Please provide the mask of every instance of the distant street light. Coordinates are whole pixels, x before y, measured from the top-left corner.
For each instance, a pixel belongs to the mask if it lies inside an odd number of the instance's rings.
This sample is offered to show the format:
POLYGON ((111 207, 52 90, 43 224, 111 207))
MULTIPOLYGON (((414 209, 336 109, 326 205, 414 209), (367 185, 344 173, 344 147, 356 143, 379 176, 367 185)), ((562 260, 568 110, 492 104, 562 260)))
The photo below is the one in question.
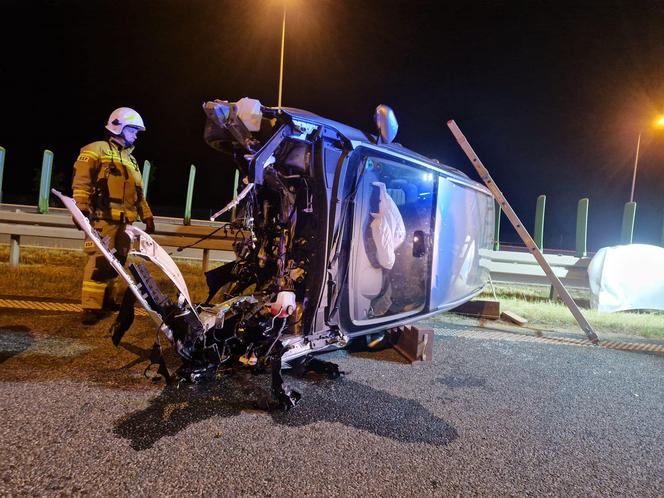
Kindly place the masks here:
MULTIPOLYGON (((635 183, 637 171, 639 157, 641 137, 642 135, 642 130, 638 135, 637 141, 635 158, 633 172, 633 176, 632 180, 630 198, 630 202, 633 202, 634 197, 635 183)), ((654 126, 657 127, 664 127, 664 116, 661 116, 655 121, 654 126)))

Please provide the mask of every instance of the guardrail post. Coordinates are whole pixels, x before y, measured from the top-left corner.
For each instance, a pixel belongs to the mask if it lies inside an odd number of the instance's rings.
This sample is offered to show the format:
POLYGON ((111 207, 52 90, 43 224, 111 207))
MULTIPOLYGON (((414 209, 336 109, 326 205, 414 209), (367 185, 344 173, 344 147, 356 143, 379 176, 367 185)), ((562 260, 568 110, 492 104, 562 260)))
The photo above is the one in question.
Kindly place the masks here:
POLYGON ((191 210, 193 195, 194 183, 195 179, 196 169, 194 165, 190 166, 189 180, 188 184, 186 202, 185 209, 185 213, 183 223, 185 225, 190 225, 191 219, 191 210))
MULTIPOLYGON (((237 169, 235 170, 234 179, 232 197, 233 200, 236 197, 239 183, 239 170, 237 169)), ((231 215, 231 221, 235 221, 236 215, 236 209, 237 205, 232 208, 231 215)))
POLYGON ((51 177, 53 161, 53 153, 49 150, 44 150, 42 164, 40 184, 38 207, 38 213, 43 214, 48 213, 51 177))
POLYGON ((500 225, 502 209, 498 202, 494 200, 494 211, 495 215, 494 228, 494 238, 493 251, 499 251, 500 249, 499 237, 500 231, 500 225))
POLYGON ((209 249, 203 249, 202 265, 202 269, 203 273, 207 273, 209 266, 209 259, 210 255, 209 253, 209 249))
POLYGON ((544 249, 543 248, 543 242, 544 220, 546 199, 546 195, 540 195, 537 199, 534 235, 533 239, 540 250, 544 249))
POLYGON ((151 170, 151 165, 149 161, 145 159, 144 164, 142 174, 141 173, 143 184, 143 196, 147 201, 149 183, 151 170))
POLYGON ((18 268, 19 264, 20 256, 20 235, 12 234, 11 233, 10 238, 9 268, 18 268))
POLYGON ((664 247, 664 223, 663 221, 662 228, 662 236, 660 244, 660 246, 664 247))
POLYGON ((635 220, 635 215, 637 206, 636 202, 627 202, 624 207, 620 243, 623 244, 631 244, 633 239, 633 232, 635 220))
POLYGON ((2 189, 3 181, 4 168, 5 156, 5 148, 0 146, 0 203, 2 203, 3 193, 2 189))
POLYGON ((589 198, 583 198, 579 200, 577 208, 576 237, 576 257, 582 258, 587 256, 587 234, 588 214, 589 198))

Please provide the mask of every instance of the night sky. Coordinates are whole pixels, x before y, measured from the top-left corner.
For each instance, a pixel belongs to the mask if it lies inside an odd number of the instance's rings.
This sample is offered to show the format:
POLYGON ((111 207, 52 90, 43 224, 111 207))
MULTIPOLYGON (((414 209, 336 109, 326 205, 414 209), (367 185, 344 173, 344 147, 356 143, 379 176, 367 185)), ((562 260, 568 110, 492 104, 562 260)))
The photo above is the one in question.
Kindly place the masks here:
MULTIPOLYGON (((547 194, 545 247, 573 249, 577 200, 590 197, 589 250, 618 243, 623 206, 629 199, 637 135, 643 133, 635 197, 638 204, 635 242, 660 243, 664 216, 664 130, 653 130, 650 124, 664 109, 664 1, 485 1, 481 2, 337 0, 290 0, 288 8, 283 103, 373 132, 372 112, 380 102, 393 107, 400 125, 396 142, 479 178, 444 123, 454 118, 526 226, 532 231, 537 195, 547 194)), ((277 105, 282 6, 279 0, 229 0, 22 1, 1 0, 0 145, 7 149, 3 201, 36 204, 36 181, 44 148, 54 151, 54 185, 69 194, 72 166, 80 146, 103 138, 106 119, 115 107, 128 106, 140 111, 149 129, 139 137, 135 154, 140 163, 150 159, 156 176, 150 186, 150 201, 157 215, 183 211, 190 163, 198 167, 193 213, 204 217, 230 201, 234 165, 204 143, 202 102, 216 98, 234 101, 248 95, 267 105, 277 105)), ((519 240, 503 218, 501 241, 519 240)))

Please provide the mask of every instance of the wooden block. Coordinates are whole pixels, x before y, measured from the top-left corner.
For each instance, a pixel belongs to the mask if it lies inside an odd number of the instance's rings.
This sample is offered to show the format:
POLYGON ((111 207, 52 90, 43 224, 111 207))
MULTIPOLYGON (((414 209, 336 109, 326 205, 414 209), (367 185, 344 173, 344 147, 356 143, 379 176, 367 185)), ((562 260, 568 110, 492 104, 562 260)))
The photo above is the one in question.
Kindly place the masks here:
POLYGON ((529 322, 528 321, 528 320, 513 312, 509 311, 505 311, 501 313, 500 317, 504 320, 509 321, 518 325, 524 325, 529 322))
POLYGON ((434 333, 432 328, 421 328, 405 326, 398 329, 398 337, 397 341, 394 345, 394 349, 412 363, 424 361, 431 361, 432 357, 433 344, 434 340, 434 333))
POLYGON ((500 316, 500 302, 493 300, 471 300, 451 310, 452 312, 469 316, 490 319, 498 319, 500 316))

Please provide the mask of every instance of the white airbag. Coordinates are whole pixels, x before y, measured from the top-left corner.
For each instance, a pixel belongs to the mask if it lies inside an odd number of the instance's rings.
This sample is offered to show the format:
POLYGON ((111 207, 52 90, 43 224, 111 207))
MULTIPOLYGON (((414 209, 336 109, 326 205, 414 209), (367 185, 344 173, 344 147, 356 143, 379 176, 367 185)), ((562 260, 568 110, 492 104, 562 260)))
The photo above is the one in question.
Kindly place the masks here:
POLYGON ((236 102, 238 116, 242 122, 246 127, 248 131, 253 132, 259 131, 260 129, 262 114, 260 101, 246 97, 244 97, 236 102))
POLYGON ((370 213, 373 218, 370 225, 373 239, 377 249, 376 256, 380 265, 385 269, 391 270, 395 262, 395 250, 402 244, 405 239, 405 228, 403 219, 394 200, 388 195, 385 184, 381 182, 373 182, 372 185, 379 188, 379 208, 378 213, 370 213))

